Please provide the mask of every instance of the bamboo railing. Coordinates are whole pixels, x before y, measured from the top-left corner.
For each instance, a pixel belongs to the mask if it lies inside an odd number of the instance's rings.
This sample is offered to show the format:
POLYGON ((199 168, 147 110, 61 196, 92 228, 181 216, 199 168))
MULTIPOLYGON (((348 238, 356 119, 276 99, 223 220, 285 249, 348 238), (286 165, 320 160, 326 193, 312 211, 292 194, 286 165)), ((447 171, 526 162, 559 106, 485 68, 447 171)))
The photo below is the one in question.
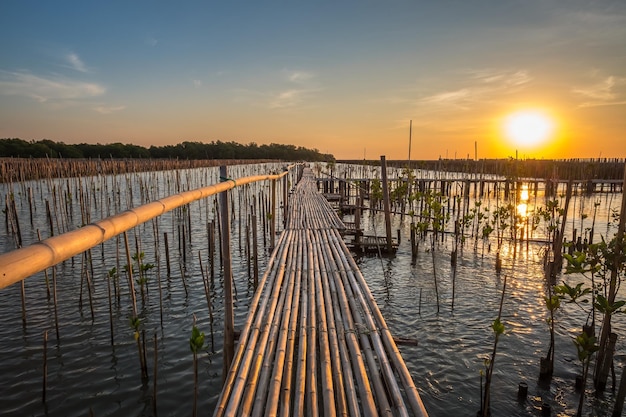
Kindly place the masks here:
POLYGON ((258 181, 275 180, 287 175, 289 171, 285 171, 279 174, 271 174, 251 176, 231 180, 169 196, 155 201, 117 214, 72 231, 37 242, 29 246, 0 255, 0 290, 85 251, 128 230, 174 209, 190 203, 233 188, 258 181))
POLYGON ((255 294, 215 411, 215 417, 246 415, 257 416, 319 415, 366 416, 387 415, 410 416, 428 416, 418 392, 381 313, 358 267, 351 256, 339 232, 344 226, 329 204, 317 191, 311 170, 305 170, 302 179, 292 195, 285 229, 280 236, 255 294))

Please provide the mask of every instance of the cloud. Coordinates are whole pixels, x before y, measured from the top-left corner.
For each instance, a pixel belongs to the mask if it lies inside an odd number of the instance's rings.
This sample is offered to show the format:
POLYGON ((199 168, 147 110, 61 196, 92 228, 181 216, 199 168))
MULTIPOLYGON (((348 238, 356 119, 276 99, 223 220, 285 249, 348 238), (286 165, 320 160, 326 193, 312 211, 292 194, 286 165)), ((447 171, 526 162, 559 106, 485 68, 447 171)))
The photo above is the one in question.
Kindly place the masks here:
POLYGON ((192 82, 195 87, 200 87, 204 84, 203 83, 201 80, 193 79, 192 82))
POLYGON ((148 45, 154 47, 158 44, 158 40, 156 38, 149 36, 147 38, 146 36, 145 43, 148 45))
POLYGON ((294 108, 303 106, 306 102, 311 100, 321 89, 317 83, 313 81, 315 74, 307 71, 294 71, 282 70, 279 75, 278 81, 274 73, 272 80, 274 85, 264 90, 249 89, 241 88, 235 90, 235 100, 248 103, 255 106, 273 110, 278 110, 294 108))
POLYGON ((297 84, 300 88, 288 88, 277 93, 270 93, 270 98, 268 104, 271 109, 279 109, 298 106, 320 89, 312 85, 311 80, 315 78, 315 76, 312 72, 299 70, 295 71, 283 70, 290 84, 297 84))
POLYGON ((533 79, 529 74, 527 70, 507 71, 491 69, 481 69, 477 70, 468 70, 467 72, 470 76, 470 78, 478 81, 483 84, 496 85, 502 87, 512 87, 524 85, 533 79))
POLYGON ((95 111, 101 114, 109 114, 123 110, 127 107, 123 105, 117 106, 105 106, 101 105, 101 106, 94 107, 95 111))
POLYGON ((464 70, 459 73, 464 77, 458 83, 463 85, 457 89, 435 92, 427 95, 417 100, 417 106, 429 105, 430 106, 451 107, 459 109, 468 110, 476 103, 487 103, 496 101, 500 96, 514 93, 524 88, 524 86, 533 80, 532 76, 525 70, 509 70, 480 69, 476 70, 464 70))
POLYGON ((314 74, 309 72, 303 71, 288 71, 287 77, 290 82, 297 83, 302 83, 314 78, 314 74))
POLYGON ((39 76, 26 72, 10 72, 0 71, 0 94, 28 97, 36 100, 42 103, 55 100, 66 100, 85 99, 102 95, 107 91, 104 87, 96 83, 92 83, 77 81, 61 77, 45 77, 39 76))
POLYGON ((289 107, 293 107, 301 103, 307 95, 312 92, 309 90, 303 90, 292 89, 284 91, 272 95, 269 101, 269 108, 276 109, 289 107))
POLYGON ((626 77, 607 76, 603 79, 590 85, 582 87, 576 87, 572 89, 572 92, 586 100, 579 104, 578 107, 590 107, 614 105, 621 105, 626 104, 626 98, 617 91, 616 90, 620 87, 626 85, 626 77))
POLYGON ((71 68, 77 71, 85 73, 88 72, 87 68, 78 55, 72 52, 66 55, 66 58, 71 68))

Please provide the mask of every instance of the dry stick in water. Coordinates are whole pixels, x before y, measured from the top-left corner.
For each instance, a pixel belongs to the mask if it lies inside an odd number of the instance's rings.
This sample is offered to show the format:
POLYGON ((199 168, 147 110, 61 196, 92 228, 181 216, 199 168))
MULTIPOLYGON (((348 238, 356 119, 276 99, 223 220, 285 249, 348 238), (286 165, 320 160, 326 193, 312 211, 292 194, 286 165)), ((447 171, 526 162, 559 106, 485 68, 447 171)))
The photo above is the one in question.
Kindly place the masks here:
POLYGON ((48 330, 44 331, 43 339, 43 374, 42 395, 42 402, 46 402, 47 380, 47 350, 48 330))
POLYGON ((117 269, 115 273, 109 272, 106 277, 107 285, 107 291, 109 307, 110 330, 110 334, 111 346, 114 347, 114 330, 113 319, 112 302, 111 285, 110 280, 114 279, 117 269))
MULTIPOLYGON (((49 276, 47 268, 46 270, 45 268, 44 273, 46 286, 47 294, 47 299, 50 300, 50 291, 49 276)), ((37 232, 38 240, 41 241, 41 234, 39 229, 37 229, 37 232)))
POLYGON ((168 236, 167 232, 164 232, 165 253, 166 257, 166 267, 168 279, 171 275, 170 254, 169 247, 168 236))
POLYGON ((213 312, 208 281, 203 266, 202 260, 201 251, 198 251, 198 255, 201 274, 206 297, 209 316, 210 323, 211 341, 211 351, 215 353, 214 346, 214 338, 213 323, 214 321, 213 316, 213 312))
POLYGON ((153 378, 153 403, 152 401, 153 409, 153 415, 156 417, 157 415, 157 386, 158 364, 158 351, 157 334, 155 331, 154 336, 154 355, 153 378))

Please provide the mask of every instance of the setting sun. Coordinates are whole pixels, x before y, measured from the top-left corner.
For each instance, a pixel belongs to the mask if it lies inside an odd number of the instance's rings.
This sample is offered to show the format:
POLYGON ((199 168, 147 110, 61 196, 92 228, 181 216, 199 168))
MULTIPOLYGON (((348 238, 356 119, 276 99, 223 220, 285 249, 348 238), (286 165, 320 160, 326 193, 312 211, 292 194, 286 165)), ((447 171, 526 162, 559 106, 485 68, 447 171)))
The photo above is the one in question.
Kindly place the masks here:
POLYGON ((534 147, 542 144, 549 139, 554 129, 554 123, 552 119, 542 112, 530 110, 524 110, 509 115, 505 121, 505 131, 506 135, 516 146, 527 147, 534 147))

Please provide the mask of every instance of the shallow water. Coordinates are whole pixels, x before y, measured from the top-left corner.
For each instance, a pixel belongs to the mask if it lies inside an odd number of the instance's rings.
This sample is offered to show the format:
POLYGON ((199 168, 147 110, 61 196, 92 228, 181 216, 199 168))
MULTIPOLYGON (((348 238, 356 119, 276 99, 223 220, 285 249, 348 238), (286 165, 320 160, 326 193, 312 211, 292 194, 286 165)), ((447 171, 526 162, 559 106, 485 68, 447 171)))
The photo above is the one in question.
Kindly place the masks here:
MULTIPOLYGON (((200 355, 198 408, 201 414, 212 413, 221 387, 223 298, 220 270, 217 263, 215 283, 211 290, 214 313, 214 345, 211 344, 209 315, 197 255, 201 251, 204 267, 208 265, 206 223, 214 218, 212 200, 190 205, 193 220, 192 245, 187 247, 186 284, 189 292, 184 290, 178 261, 173 262, 171 277, 166 276, 163 242, 159 243, 160 260, 156 259, 153 226, 149 223, 129 234, 131 249, 137 234, 148 262, 158 263, 158 273, 152 269, 146 299, 137 298, 147 347, 149 380, 141 380, 137 348, 129 321, 131 310, 127 285, 122 274, 120 302, 113 302, 114 346, 111 342, 106 274, 125 254, 122 243, 114 240, 93 249, 94 316, 92 320, 86 288, 80 301, 82 266, 81 256, 57 266, 60 339, 55 332, 53 303, 47 299, 43 272, 26 280, 27 307, 26 325, 22 325, 19 283, 0 291, 0 415, 85 416, 91 411, 97 416, 116 415, 152 415, 154 400, 154 338, 156 334, 158 358, 156 403, 159 415, 190 415, 193 395, 193 368, 189 342, 194 314, 199 328, 206 334, 206 352, 200 355), (42 403, 43 338, 47 330, 47 401, 42 403), (159 278, 162 290, 163 323, 160 319, 159 278)), ((546 290, 541 269, 541 245, 531 243, 528 250, 518 248, 517 259, 512 259, 512 247, 504 246, 503 273, 495 274, 495 252, 474 251, 472 242, 467 243, 459 257, 452 303, 451 237, 439 245, 435 256, 441 310, 437 313, 432 256, 423 242, 415 263, 411 263, 408 217, 394 216, 393 229, 401 229, 402 242, 395 257, 358 256, 357 261, 394 335, 418 340, 418 346, 399 345, 430 416, 474 416, 480 407, 480 370, 493 348, 493 333, 489 327, 497 314, 505 275, 507 282, 502 317, 506 332, 499 340, 492 386, 492 415, 521 416, 539 415, 542 402, 550 404, 554 415, 574 415, 579 399, 572 386, 580 367, 572 339, 586 318, 574 305, 564 305, 557 317, 556 361, 553 381, 545 387, 538 383, 539 358, 547 353, 549 335, 543 298, 546 290), (528 383, 527 401, 517 402, 518 383, 528 383)), ((109 203, 111 210, 140 204, 142 199, 159 198, 176 191, 176 181, 162 173, 84 182, 87 189, 92 183, 116 196, 114 182, 120 183, 119 203, 109 203), (154 185, 143 197, 135 179, 154 185), (131 198, 125 187, 135 190, 131 198)), ((239 250, 239 221, 231 220, 234 277, 237 285, 235 327, 241 328, 253 289, 249 283, 245 250, 239 250)), ((621 195, 578 197, 571 211, 589 210, 596 198, 601 197, 598 224, 612 235, 612 226, 606 226, 610 208, 618 207, 621 195)), ((613 395, 609 389, 603 399, 596 399, 589 387, 585 415, 611 415, 613 395)), ((159 236, 168 231, 173 260, 179 257, 176 234, 179 226, 178 216, 167 214, 158 222, 159 236)), ((215 171, 192 170, 179 173, 181 188, 192 188, 217 178, 215 171)), ((269 195, 266 186, 231 193, 237 214, 239 205, 247 206, 249 195, 269 195)), ((383 234, 384 223, 380 214, 363 218, 367 233, 383 234)), ((40 204, 34 224, 46 238, 48 229, 44 210, 40 204)), ((30 186, 47 199, 50 187, 32 184, 12 186, 16 194, 30 186)), ((615 365, 619 375, 625 361, 623 341, 619 338, 615 365)), ((22 225, 28 224, 29 208, 21 199, 18 208, 22 225)), ((3 252, 14 246, 12 238, 2 231, 0 246, 3 252)), ((91 215, 91 221, 107 215, 105 199, 91 215)), ((74 194, 74 227, 81 225, 80 206, 74 194)), ((270 253, 259 241, 261 272, 270 253)), ((624 318, 614 319, 614 330, 624 335, 624 318)), ((25 233, 25 243, 37 240, 35 230, 25 233)), ((580 277, 562 276, 567 281, 576 285, 580 277)), ((67 187, 63 181, 56 182, 59 191, 67 187)), ((259 237, 262 241, 262 225, 259 219, 259 237)))

